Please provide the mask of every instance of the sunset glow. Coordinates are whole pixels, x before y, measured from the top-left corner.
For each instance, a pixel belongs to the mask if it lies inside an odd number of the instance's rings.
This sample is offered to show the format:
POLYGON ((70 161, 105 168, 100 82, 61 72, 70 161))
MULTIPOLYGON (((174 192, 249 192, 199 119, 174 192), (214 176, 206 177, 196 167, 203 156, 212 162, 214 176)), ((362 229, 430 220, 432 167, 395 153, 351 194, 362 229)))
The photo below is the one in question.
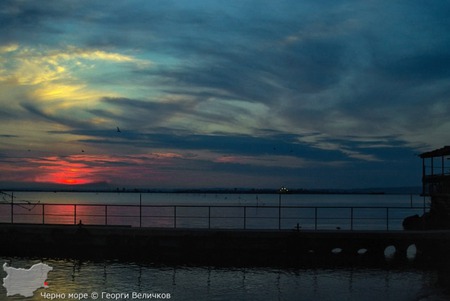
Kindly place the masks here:
POLYGON ((58 158, 53 157, 49 158, 44 158, 41 160, 36 160, 34 163, 38 165, 40 172, 35 179, 36 182, 53 183, 60 184, 75 185, 92 183, 97 181, 94 168, 90 167, 88 164, 75 162, 70 158, 66 160, 62 160, 58 158))
POLYGON ((0 3, 1 34, 0 51, 0 187, 46 187, 47 183, 67 186, 99 185, 103 187, 278 187, 353 187, 414 186, 420 183, 420 168, 416 154, 448 144, 450 102, 448 56, 450 24, 446 15, 441 13, 450 9, 449 3, 441 1, 431 4, 418 1, 394 3, 390 1, 348 3, 344 1, 319 2, 315 1, 233 1, 225 3, 205 1, 145 2, 131 0, 123 3, 83 2, 42 2, 7 0, 0 3))

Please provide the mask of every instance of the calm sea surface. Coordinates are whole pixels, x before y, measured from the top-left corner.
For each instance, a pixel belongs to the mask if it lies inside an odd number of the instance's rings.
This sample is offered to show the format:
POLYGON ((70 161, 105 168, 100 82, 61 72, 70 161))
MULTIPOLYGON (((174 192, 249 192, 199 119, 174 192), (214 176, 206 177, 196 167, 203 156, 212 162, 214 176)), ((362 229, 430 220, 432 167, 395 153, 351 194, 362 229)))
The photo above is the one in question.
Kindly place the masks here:
POLYGON ((319 195, 307 194, 219 194, 171 193, 112 193, 14 192, 14 207, 11 211, 11 197, 4 194, 0 200, 0 222, 10 222, 12 211, 14 223, 55 223, 72 224, 80 222, 84 224, 107 224, 155 227, 226 228, 269 229, 290 229, 298 227, 302 229, 346 229, 363 230, 370 229, 386 230, 402 230, 401 223, 404 217, 425 212, 423 206, 428 204, 422 197, 415 195, 337 195, 323 194, 319 195))
MULTIPOLYGON (((352 300, 391 300, 395 301, 410 300, 450 300, 448 288, 450 276, 447 271, 431 269, 419 269, 406 265, 401 268, 316 268, 312 267, 306 268, 240 267, 176 266, 163 266, 150 263, 118 262, 110 261, 98 262, 63 259, 46 259, 4 258, 0 257, 0 261, 15 267, 29 268, 32 264, 43 262, 54 268, 48 275, 48 288, 39 288, 29 300, 46 300, 40 293, 65 294, 66 298, 57 300, 74 300, 67 297, 71 293, 92 295, 98 293, 100 297, 96 300, 108 300, 106 293, 113 294, 128 294, 129 298, 121 298, 117 300, 132 300, 133 293, 161 294, 170 295, 170 300, 352 300), (103 291, 105 298, 100 298, 103 291)), ((0 300, 24 300, 24 297, 17 296, 6 298, 6 289, 0 286, 0 300)), ((7 275, 1 270, 2 279, 7 275)), ((149 298, 139 300, 155 300, 149 298)))
MULTIPOLYGON (((130 296, 119 300, 154 300, 155 298, 132 299, 133 294, 160 294, 173 300, 442 300, 450 300, 450 269, 439 265, 439 259, 433 264, 429 266, 418 265, 411 260, 400 265, 392 266, 388 263, 373 267, 332 267, 314 266, 290 268, 269 266, 265 267, 229 267, 165 265, 149 262, 95 261, 80 261, 68 258, 32 258, 0 257, 0 264, 6 262, 11 266, 19 268, 28 268, 39 262, 44 262, 54 268, 48 275, 48 289, 40 288, 33 297, 26 300, 46 300, 40 293, 72 294, 100 294, 98 300, 110 300, 114 296, 130 296)), ((43 203, 56 204, 82 204, 159 205, 180 206, 180 215, 192 213, 182 206, 198 205, 211 206, 217 205, 256 206, 248 209, 247 215, 255 214, 252 209, 259 210, 254 219, 266 227, 276 221, 278 210, 272 209, 265 211, 264 206, 279 206, 279 195, 233 194, 109 193, 56 193, 14 192, 15 202, 24 202, 24 212, 32 212, 43 203)), ((342 209, 330 208, 341 206, 370 206, 379 207, 382 217, 386 207, 422 207, 425 201, 419 196, 398 195, 282 195, 282 206, 312 206, 331 207, 320 214, 335 217, 340 215, 342 209)), ((282 214, 287 218, 283 222, 283 227, 287 228, 301 221, 304 226, 308 226, 308 217, 304 214, 305 209, 298 211, 283 208, 282 214)), ((204 216, 197 218, 186 218, 185 222, 181 216, 178 222, 188 226, 203 225, 204 216)), ((0 300, 25 300, 20 296, 6 297, 6 289, 0 286, 0 300)), ((386 223, 364 218, 359 222, 373 226, 386 223)), ((218 220, 229 220, 226 215, 240 215, 233 211, 224 215, 216 214, 218 220)), ((377 211, 358 213, 366 217, 376 216, 377 211)), ((342 219, 326 225, 349 225, 342 219)), ((410 211, 400 211, 400 213, 390 212, 391 215, 410 215, 410 211)), ((8 219, 8 209, 3 209, 3 218, 8 219)), ((2 203, 7 207, 9 198, 3 198, 2 203)), ((6 277, 5 271, 0 270, 0 278, 6 277)), ((234 222, 240 224, 241 218, 234 222)))
MULTIPOLYGON (((213 205, 217 204, 224 205, 278 205, 279 198, 279 194, 225 194, 203 193, 121 193, 113 192, 109 193, 77 192, 14 192, 15 201, 19 201, 26 200, 34 203, 39 202, 49 203, 106 204, 120 204, 139 205, 140 197, 143 205, 159 205, 163 204, 178 205, 213 205)), ((423 206, 423 198, 417 195, 387 194, 282 194, 282 205, 322 206, 410 206, 411 196, 414 206, 423 206)), ((10 198, 7 196, 0 198, 2 202, 9 202, 10 198)))

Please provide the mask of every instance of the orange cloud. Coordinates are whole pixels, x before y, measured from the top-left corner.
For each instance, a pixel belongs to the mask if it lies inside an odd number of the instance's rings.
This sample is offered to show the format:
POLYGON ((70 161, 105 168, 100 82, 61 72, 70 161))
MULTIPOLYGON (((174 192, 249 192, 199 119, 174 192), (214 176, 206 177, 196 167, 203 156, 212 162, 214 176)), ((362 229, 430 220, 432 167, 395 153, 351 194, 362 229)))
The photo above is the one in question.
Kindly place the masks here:
POLYGON ((36 166, 35 170, 34 181, 44 183, 51 183, 73 185, 86 184, 98 182, 110 182, 124 177, 128 180, 133 179, 142 181, 145 177, 158 177, 159 173, 157 170, 159 166, 171 164, 171 160, 183 157, 175 153, 166 153, 160 152, 140 155, 117 157, 105 155, 74 155, 66 157, 58 157, 54 156, 35 159, 30 159, 29 162, 36 166))
POLYGON ((31 161, 38 165, 39 173, 35 177, 35 182, 41 182, 63 184, 68 184, 72 185, 92 183, 97 181, 94 169, 85 163, 73 162, 70 160, 66 160, 55 157, 49 157, 31 161))

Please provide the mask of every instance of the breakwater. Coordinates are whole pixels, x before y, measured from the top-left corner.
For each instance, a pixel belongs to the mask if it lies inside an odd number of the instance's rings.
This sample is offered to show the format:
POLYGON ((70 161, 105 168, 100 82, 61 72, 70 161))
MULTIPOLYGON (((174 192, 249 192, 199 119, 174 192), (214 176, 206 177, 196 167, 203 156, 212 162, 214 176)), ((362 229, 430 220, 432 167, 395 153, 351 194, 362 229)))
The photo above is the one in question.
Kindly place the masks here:
POLYGON ((406 251, 412 246, 416 247, 416 260, 440 257, 445 260, 450 247, 450 231, 356 231, 336 230, 324 231, 294 230, 248 230, 143 228, 124 226, 62 225, 0 224, 1 255, 12 256, 68 257, 93 258, 112 258, 132 260, 146 260, 158 262, 166 262, 220 264, 275 263, 294 265, 315 260, 330 260, 338 262, 371 261, 384 260, 386 248, 396 249, 391 260, 401 261, 406 259, 406 251))

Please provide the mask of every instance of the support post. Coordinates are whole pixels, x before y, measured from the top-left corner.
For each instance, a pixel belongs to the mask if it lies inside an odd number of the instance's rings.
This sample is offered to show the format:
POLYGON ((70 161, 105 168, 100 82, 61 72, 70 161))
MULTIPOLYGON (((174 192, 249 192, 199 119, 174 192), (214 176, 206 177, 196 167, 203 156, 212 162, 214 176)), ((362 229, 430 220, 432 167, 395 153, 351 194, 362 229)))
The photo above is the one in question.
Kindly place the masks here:
POLYGON ((350 213, 351 214, 350 221, 350 230, 353 230, 353 207, 351 207, 350 210, 351 210, 350 213))
POLYGON ((173 217, 174 215, 174 228, 177 228, 177 207, 175 206, 173 206, 174 210, 173 217))
POLYGON ((15 223, 14 222, 14 196, 12 191, 11 196, 11 224, 15 223))
POLYGON ((139 199, 139 227, 142 227, 142 196, 140 192, 139 199))
POLYGON ((426 189, 425 181, 426 171, 425 158, 422 158, 422 195, 425 197, 426 192, 427 194, 426 189))
POLYGON ((211 206, 208 206, 208 229, 212 228, 211 227, 211 206))
POLYGON ((423 212, 425 215, 426 211, 426 197, 424 194, 423 199, 423 212))
POLYGON ((42 204, 42 224, 45 224, 45 204, 42 204))
POLYGON ((315 223, 315 230, 317 230, 317 226, 318 220, 317 222, 318 218, 318 209, 319 208, 315 207, 315 219, 314 217, 315 223))
POLYGON ((246 228, 246 208, 248 207, 244 206, 244 231, 246 228))
POLYGON ((279 231, 281 228, 281 192, 280 190, 279 197, 279 204, 278 204, 279 209, 278 216, 279 214, 278 227, 279 231))
POLYGON ((434 173, 434 157, 431 157, 431 174, 433 177, 434 173))
POLYGON ((77 213, 77 206, 78 205, 74 204, 74 225, 78 224, 76 222, 77 216, 76 211, 77 213))
POLYGON ((389 207, 386 207, 386 230, 389 230, 389 207))

